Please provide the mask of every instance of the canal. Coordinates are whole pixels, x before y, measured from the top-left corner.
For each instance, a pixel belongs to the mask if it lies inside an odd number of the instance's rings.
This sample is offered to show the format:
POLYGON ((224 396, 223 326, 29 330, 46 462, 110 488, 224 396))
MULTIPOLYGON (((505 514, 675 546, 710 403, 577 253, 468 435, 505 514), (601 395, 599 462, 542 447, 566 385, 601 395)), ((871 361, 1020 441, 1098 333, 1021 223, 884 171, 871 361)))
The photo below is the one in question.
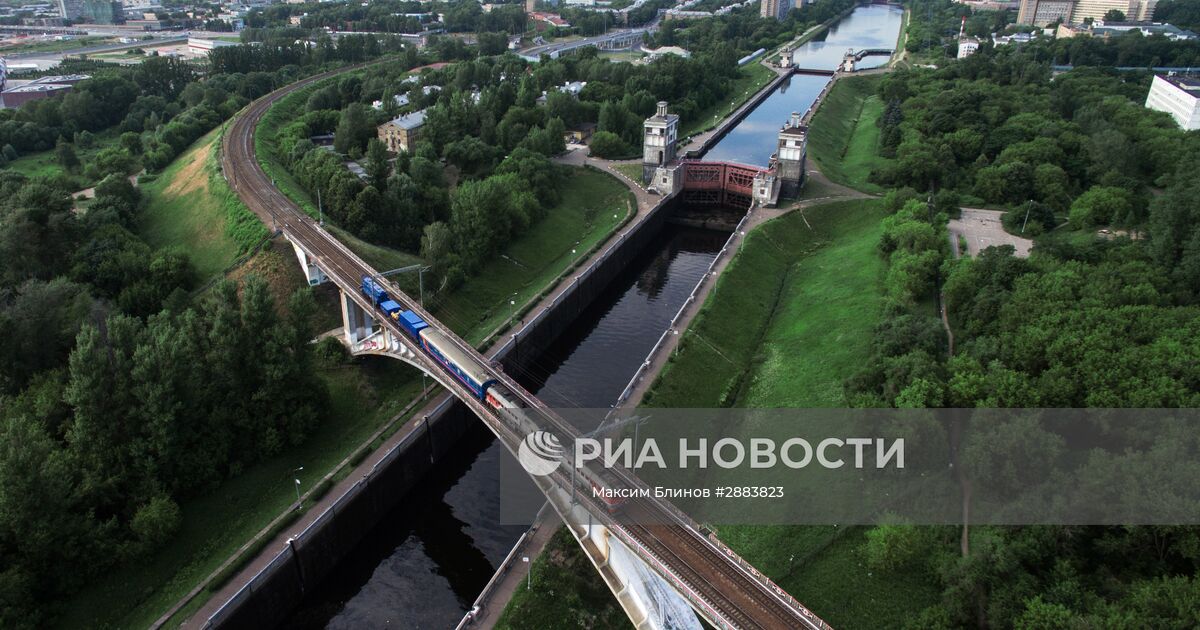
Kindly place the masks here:
MULTIPOLYGON (((440 461, 435 475, 401 502, 308 598, 286 625, 291 628, 358 628, 365 627, 436 628, 454 627, 526 527, 494 525, 513 520, 511 513, 499 518, 499 458, 510 456, 480 423, 456 450, 456 456, 440 461)), ((547 350, 531 368, 513 376, 552 407, 604 408, 613 403, 725 242, 728 234, 667 224, 644 254, 637 258, 547 350)))
MULTIPOLYGON (((497 471, 506 452, 479 423, 418 490, 409 494, 316 589, 311 590, 305 603, 284 625, 289 628, 334 629, 369 627, 422 628, 454 627, 526 527, 500 526, 497 471)), ((726 240, 728 234, 667 225, 652 243, 570 327, 529 370, 514 376, 551 406, 603 408, 613 403, 726 240)), ((774 148, 777 130, 792 111, 805 112, 829 78, 824 76, 795 75, 770 96, 710 151, 704 158, 765 165, 774 148)), ((829 30, 825 36, 804 45, 794 52, 799 67, 834 68, 848 48, 894 47, 903 13, 898 8, 876 5, 860 7, 829 30)), ((867 58, 863 62, 886 61, 886 57, 867 58)))
MULTIPOLYGON (((709 150, 703 159, 715 161, 730 161, 766 167, 776 144, 778 131, 792 112, 803 113, 811 106, 830 78, 822 75, 797 74, 784 81, 776 92, 767 98, 709 150)), ((792 53, 795 67, 823 70, 832 70, 838 67, 848 49, 895 48, 904 12, 901 8, 887 5, 870 5, 858 8, 819 37, 799 47, 792 53)), ((866 69, 887 63, 887 56, 867 56, 856 67, 866 69)))

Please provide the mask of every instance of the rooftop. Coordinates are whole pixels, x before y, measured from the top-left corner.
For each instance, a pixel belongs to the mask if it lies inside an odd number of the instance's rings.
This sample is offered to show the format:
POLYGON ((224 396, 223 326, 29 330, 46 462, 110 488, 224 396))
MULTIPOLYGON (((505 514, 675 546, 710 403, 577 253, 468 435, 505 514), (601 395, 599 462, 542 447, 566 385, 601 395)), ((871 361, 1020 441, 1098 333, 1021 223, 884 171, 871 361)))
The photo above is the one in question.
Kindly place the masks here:
POLYGON ((410 130, 421 126, 424 122, 427 110, 422 110, 401 116, 389 122, 389 124, 393 124, 401 128, 410 130))
POLYGON ((47 76, 32 80, 30 84, 71 84, 90 79, 91 75, 76 74, 71 75, 47 76))
POLYGON ((1161 78, 1181 89, 1196 97, 1200 97, 1200 78, 1184 76, 1159 76, 1161 78))
POLYGON ((26 93, 47 92, 69 89, 73 86, 66 84, 36 83, 31 83, 19 86, 4 90, 4 94, 26 93))

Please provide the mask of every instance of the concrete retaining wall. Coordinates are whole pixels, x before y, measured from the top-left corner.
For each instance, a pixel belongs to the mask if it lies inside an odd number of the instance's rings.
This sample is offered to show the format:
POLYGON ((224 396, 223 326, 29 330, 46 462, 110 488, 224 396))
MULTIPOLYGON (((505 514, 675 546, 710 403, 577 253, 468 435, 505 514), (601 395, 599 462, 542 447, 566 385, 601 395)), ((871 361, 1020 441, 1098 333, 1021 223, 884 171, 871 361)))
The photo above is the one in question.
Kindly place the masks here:
POLYGON ((699 148, 689 150, 684 156, 687 159, 699 159, 718 142, 734 128, 767 97, 775 93, 779 86, 791 76, 795 69, 778 76, 763 88, 754 96, 740 107, 736 114, 725 119, 717 128, 704 142, 699 148))
POLYGON ((273 562, 206 622, 205 627, 242 628, 267 628, 279 626, 302 601, 307 590, 316 586, 407 493, 423 480, 433 467, 433 462, 446 455, 478 419, 463 405, 452 400, 443 404, 390 451, 371 470, 277 555, 273 562))
MULTIPOLYGON (((212 617, 204 627, 259 628, 279 626, 302 601, 308 589, 314 588, 433 468, 433 463, 447 454, 479 419, 463 404, 452 398, 434 411, 326 511, 276 556, 275 560, 212 617)), ((657 236, 672 213, 673 204, 665 200, 652 209, 645 219, 607 248, 605 254, 594 260, 558 298, 503 344, 494 357, 511 373, 529 367, 609 285, 614 278, 657 236)))

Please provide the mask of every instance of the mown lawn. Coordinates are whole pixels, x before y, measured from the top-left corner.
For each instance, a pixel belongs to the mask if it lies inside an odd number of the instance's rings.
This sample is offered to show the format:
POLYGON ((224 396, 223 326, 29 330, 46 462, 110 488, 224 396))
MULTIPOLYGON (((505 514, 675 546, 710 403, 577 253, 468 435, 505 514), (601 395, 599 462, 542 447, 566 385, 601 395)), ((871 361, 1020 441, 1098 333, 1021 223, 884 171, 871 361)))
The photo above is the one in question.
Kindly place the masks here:
MULTIPOLYGON (((838 407, 844 404, 840 384, 869 356, 871 332, 879 317, 883 263, 876 251, 884 209, 878 200, 854 200, 821 205, 772 220, 750 233, 684 336, 680 348, 648 393, 644 405, 657 408, 736 407, 838 407)), ((743 525, 718 527, 720 539, 836 628, 900 627, 904 620, 937 600, 939 589, 927 576, 871 574, 862 555, 865 527, 743 525)), ((539 619, 566 618, 576 613, 557 601, 518 593, 506 611, 506 619, 529 615, 539 619)), ((534 565, 535 577, 569 561, 562 554, 583 560, 582 552, 572 548, 542 554, 534 565)), ((586 595, 563 587, 555 592, 563 602, 582 601, 586 595)), ((619 607, 610 599, 603 609, 588 609, 603 618, 619 607)), ((571 584, 571 588, 604 588, 597 575, 590 584, 571 584)))
POLYGON ((808 137, 809 153, 820 169, 830 180, 866 192, 883 192, 879 186, 868 181, 871 171, 889 162, 878 154, 880 130, 877 124, 885 105, 876 94, 880 76, 848 77, 839 80, 814 115, 808 137))
POLYGON ((640 182, 643 174, 643 166, 641 162, 636 163, 624 164, 618 164, 614 166, 616 170, 628 177, 635 182, 640 182))
POLYGON ((883 262, 875 253, 883 211, 878 200, 854 200, 820 205, 773 220, 752 231, 683 337, 679 350, 647 394, 643 404, 655 407, 834 407, 842 405, 841 383, 866 356, 880 298, 878 284, 883 262))

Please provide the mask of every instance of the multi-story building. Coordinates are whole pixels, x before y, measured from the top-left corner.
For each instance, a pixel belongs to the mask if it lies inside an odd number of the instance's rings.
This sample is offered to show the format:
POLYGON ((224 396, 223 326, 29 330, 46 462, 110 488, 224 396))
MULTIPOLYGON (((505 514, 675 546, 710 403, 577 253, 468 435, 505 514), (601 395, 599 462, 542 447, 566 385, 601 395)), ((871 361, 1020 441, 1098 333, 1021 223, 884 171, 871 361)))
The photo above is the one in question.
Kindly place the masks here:
POLYGON ((1154 76, 1145 105, 1148 108, 1169 113, 1184 130, 1200 130, 1200 79, 1187 77, 1165 76, 1154 76))
POLYGON ((1018 16, 1018 23, 1043 27, 1056 22, 1070 22, 1076 5, 1075 0, 1021 0, 1018 16))
POLYGON ((1144 36, 1161 35, 1173 41, 1180 41, 1200 39, 1200 35, 1192 31, 1180 28, 1168 23, 1138 22, 1106 22, 1100 21, 1091 24, 1059 25, 1056 32, 1056 37, 1060 39, 1083 36, 1107 39, 1120 36, 1134 30, 1141 32, 1144 36))
POLYGON ((958 43, 957 58, 962 59, 974 54, 980 48, 980 42, 978 39, 971 37, 960 37, 958 43))
POLYGON ((404 115, 380 125, 377 130, 377 136, 389 151, 396 153, 410 150, 420 135, 420 130, 424 123, 426 109, 416 112, 404 115))
POLYGON ((783 21, 792 7, 792 0, 762 0, 760 7, 760 16, 765 17, 774 18, 783 21))
POLYGON ((1109 11, 1115 10, 1121 12, 1127 21, 1148 21, 1152 19, 1157 0, 1078 0, 1070 20, 1073 23, 1081 23, 1090 18, 1093 21, 1101 21, 1109 11))

